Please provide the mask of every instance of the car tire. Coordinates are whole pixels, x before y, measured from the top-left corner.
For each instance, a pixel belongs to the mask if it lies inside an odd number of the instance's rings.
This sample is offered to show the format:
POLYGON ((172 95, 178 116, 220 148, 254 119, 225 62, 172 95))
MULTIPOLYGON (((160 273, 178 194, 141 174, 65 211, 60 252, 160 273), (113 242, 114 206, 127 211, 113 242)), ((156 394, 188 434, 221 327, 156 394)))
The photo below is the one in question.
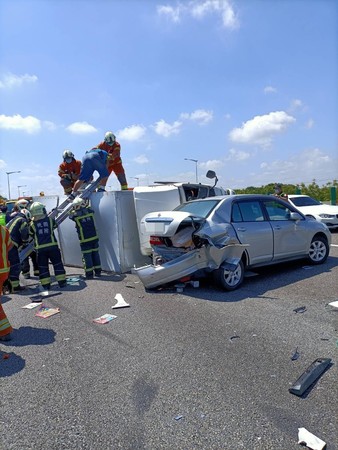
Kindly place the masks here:
POLYGON ((241 260, 234 271, 230 271, 221 267, 215 270, 213 274, 215 280, 223 289, 228 291, 232 291, 236 289, 243 283, 244 277, 244 265, 241 260))
POLYGON ((326 238, 325 238, 321 236, 315 236, 312 241, 310 247, 309 251, 308 258, 311 264, 316 265, 318 265, 324 263, 328 257, 329 253, 329 246, 326 238))

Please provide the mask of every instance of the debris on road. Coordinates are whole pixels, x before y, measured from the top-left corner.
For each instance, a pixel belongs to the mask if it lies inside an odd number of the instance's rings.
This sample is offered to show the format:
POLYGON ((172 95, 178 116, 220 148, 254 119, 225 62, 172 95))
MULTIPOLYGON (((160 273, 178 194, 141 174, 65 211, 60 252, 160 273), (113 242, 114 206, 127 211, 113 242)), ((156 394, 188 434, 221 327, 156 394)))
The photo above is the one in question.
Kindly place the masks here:
POLYGON ((291 355, 291 360, 298 360, 298 359, 300 355, 300 353, 298 351, 298 347, 296 347, 296 348, 292 356, 291 355))
POLYGON ((334 301, 327 304, 330 305, 330 306, 338 308, 338 301, 334 301))
POLYGON ((331 364, 331 358, 319 358, 314 361, 289 389, 289 392, 298 396, 301 396, 319 377, 331 364))
POLYGON ((66 277, 67 284, 71 284, 70 285, 79 283, 81 280, 81 278, 79 277, 66 277))
POLYGON ((183 417, 183 415, 179 415, 175 417, 175 420, 178 421, 182 419, 183 417))
POLYGON ((307 306, 301 306, 303 307, 299 307, 292 310, 296 313, 303 313, 307 310, 306 307, 307 306))
POLYGON ((24 306, 22 306, 22 309, 33 309, 41 305, 40 304, 40 303, 35 301, 35 302, 30 303, 24 306))
POLYGON ((238 335, 233 335, 235 336, 232 336, 228 339, 232 342, 235 338, 236 339, 241 337, 238 335))
POLYGON ((49 317, 58 313, 60 313, 60 308, 54 308, 48 307, 42 304, 39 309, 35 315, 35 316, 43 318, 49 318, 49 317))
POLYGON ((123 296, 119 293, 117 294, 116 294, 115 298, 117 301, 117 303, 111 307, 114 309, 117 308, 131 307, 130 306, 124 299, 123 296))
POLYGON ((105 324, 116 318, 117 318, 117 316, 109 314, 105 314, 93 320, 93 322, 101 324, 105 324))
POLYGON ((326 445, 326 443, 322 440, 304 428, 299 428, 298 431, 298 444, 305 444, 309 449, 316 450, 321 450, 325 449, 326 445))

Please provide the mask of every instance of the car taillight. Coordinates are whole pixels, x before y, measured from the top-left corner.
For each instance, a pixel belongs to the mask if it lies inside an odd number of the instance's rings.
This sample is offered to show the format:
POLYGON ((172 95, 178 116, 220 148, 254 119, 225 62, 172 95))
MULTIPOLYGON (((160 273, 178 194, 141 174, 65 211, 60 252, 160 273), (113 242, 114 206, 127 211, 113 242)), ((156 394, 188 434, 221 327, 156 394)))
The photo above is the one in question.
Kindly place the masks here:
POLYGON ((151 246, 161 245, 162 243, 161 238, 156 236, 150 236, 150 238, 149 242, 151 246))

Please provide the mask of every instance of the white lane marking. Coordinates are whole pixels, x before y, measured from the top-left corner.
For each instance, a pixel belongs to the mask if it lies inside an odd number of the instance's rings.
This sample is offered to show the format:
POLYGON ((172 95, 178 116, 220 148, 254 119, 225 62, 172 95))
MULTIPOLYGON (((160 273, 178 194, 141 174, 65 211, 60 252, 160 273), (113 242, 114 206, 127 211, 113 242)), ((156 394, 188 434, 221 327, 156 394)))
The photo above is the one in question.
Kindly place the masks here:
POLYGON ((331 244, 332 247, 338 247, 338 244, 331 244))

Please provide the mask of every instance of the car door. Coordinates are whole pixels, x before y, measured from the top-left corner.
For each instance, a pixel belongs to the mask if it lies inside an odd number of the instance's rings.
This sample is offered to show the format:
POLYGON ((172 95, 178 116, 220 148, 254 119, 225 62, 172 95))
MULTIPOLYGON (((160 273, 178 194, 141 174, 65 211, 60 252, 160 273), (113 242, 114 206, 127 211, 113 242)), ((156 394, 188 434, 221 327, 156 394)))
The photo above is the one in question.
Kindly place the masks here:
POLYGON ((232 204, 232 224, 237 234, 239 241, 243 244, 249 244, 247 250, 250 265, 263 263, 271 261, 273 258, 274 239, 272 229, 269 221, 267 220, 261 204, 258 200, 238 200, 232 204))
POLYGON ((273 236, 274 254, 273 259, 275 260, 291 258, 297 256, 307 253, 308 247, 307 233, 304 227, 305 220, 291 220, 291 212, 296 211, 288 207, 285 203, 272 198, 273 199, 263 201, 273 232, 273 236))

